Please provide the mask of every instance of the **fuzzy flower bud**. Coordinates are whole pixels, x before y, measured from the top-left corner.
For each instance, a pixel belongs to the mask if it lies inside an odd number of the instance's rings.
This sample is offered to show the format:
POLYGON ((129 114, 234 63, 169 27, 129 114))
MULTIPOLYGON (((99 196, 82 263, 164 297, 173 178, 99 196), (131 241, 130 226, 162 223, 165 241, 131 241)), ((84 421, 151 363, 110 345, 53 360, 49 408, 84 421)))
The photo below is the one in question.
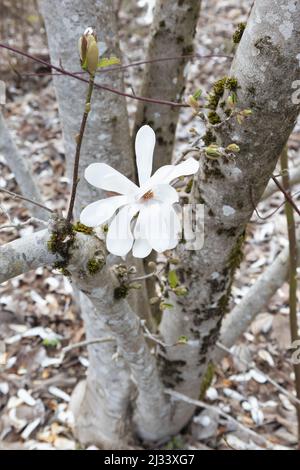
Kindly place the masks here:
POLYGON ((226 151, 234 153, 238 153, 240 151, 240 147, 237 144, 233 143, 231 144, 230 144, 226 147, 226 151))
POLYGON ((199 107, 199 103, 196 98, 192 95, 189 95, 187 99, 187 104, 191 107, 196 111, 198 111, 198 110, 200 106, 199 107))
POLYGON ((78 45, 79 49, 79 53, 81 62, 82 69, 87 70, 91 75, 95 73, 97 69, 99 57, 99 52, 97 42, 97 37, 93 29, 89 27, 85 30, 84 34, 80 37, 78 45))
POLYGON ((221 156, 222 154, 222 153, 217 145, 213 144, 212 144, 207 147, 205 147, 205 152, 207 156, 213 158, 217 158, 221 156))

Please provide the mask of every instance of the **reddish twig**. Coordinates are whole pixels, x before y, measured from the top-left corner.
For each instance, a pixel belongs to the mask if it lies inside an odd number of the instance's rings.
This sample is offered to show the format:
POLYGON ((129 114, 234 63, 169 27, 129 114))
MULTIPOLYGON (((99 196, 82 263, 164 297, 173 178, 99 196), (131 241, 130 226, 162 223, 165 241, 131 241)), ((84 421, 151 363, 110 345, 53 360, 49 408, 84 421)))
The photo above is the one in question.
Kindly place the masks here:
POLYGON ((94 86, 94 74, 90 74, 89 85, 87 93, 85 105, 85 109, 83 115, 79 133, 76 139, 76 148, 74 166, 73 171, 72 186, 70 199, 68 211, 67 216, 67 222, 70 223, 72 218, 73 211, 75 200, 78 181, 80 154, 83 137, 88 117, 91 107, 91 99, 94 86))
MULTIPOLYGON (((103 90, 125 97, 133 99, 140 101, 175 107, 189 107, 189 105, 183 103, 173 102, 165 100, 155 99, 129 94, 113 88, 104 85, 100 85, 95 83, 93 87, 103 90)), ((0 43, 0 47, 27 58, 48 67, 59 72, 64 75, 69 77, 74 78, 85 83, 89 83, 89 80, 79 76, 76 74, 68 71, 52 64, 42 59, 32 56, 32 55, 13 47, 0 43)))
POLYGON ((284 195, 286 199, 293 208, 297 213, 299 215, 300 215, 300 211, 296 204, 295 203, 291 195, 281 184, 274 175, 272 175, 272 179, 278 188, 284 195))
MULTIPOLYGON (((107 73, 117 71, 125 70, 132 67, 154 63, 164 62, 168 61, 179 60, 189 58, 191 59, 196 58, 200 59, 219 58, 233 59, 233 57, 228 55, 218 54, 210 54, 202 56, 198 54, 190 54, 186 55, 169 57, 165 57, 154 59, 134 62, 124 65, 109 67, 99 69, 96 73, 97 74, 107 73)), ((20 75, 23 76, 42 76, 53 75, 57 76, 64 75, 63 73, 57 73, 45 72, 37 73, 25 72, 20 75)), ((81 71, 71 72, 77 75, 87 74, 89 72, 81 71)))

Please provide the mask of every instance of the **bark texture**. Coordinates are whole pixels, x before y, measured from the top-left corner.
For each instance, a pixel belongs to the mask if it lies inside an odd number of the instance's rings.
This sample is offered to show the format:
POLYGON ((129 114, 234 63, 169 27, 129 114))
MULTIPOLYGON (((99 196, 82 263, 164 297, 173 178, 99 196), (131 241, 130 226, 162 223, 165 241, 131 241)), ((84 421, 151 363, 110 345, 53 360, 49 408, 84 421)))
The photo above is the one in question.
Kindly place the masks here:
MULTIPOLYGON (((94 314, 92 319, 90 311, 87 326, 87 338, 110 336, 115 337, 115 343, 105 343, 106 349, 97 344, 91 355, 91 366, 84 396, 87 403, 83 405, 84 412, 89 414, 86 420, 82 409, 76 426, 79 436, 83 435, 84 441, 107 447, 118 448, 126 445, 132 432, 137 432, 141 438, 151 440, 166 436, 169 428, 170 410, 169 401, 164 393, 164 389, 156 366, 156 362, 147 345, 139 317, 134 312, 125 298, 116 299, 115 290, 119 284, 106 263, 106 252, 103 242, 94 236, 73 232, 73 238, 65 257, 50 255, 49 245, 54 239, 48 229, 10 243, 0 249, 1 282, 34 268, 63 259, 67 262, 66 267, 76 285, 85 295, 94 314), (135 430, 128 426, 129 403, 134 411, 135 430), (88 268, 90 259, 99 261, 98 270, 91 273, 88 268), (88 423, 96 429, 86 429, 88 423), (101 419, 101 426, 95 421, 101 419), (99 321, 98 312, 102 313, 99 321), (132 393, 134 388, 137 393, 132 393), (94 420, 90 417, 91 412, 94 420)), ((54 221, 51 228, 56 226, 54 221)))
POLYGON ((49 234, 48 230, 41 230, 31 235, 20 238, 0 247, 0 284, 12 278, 25 273, 31 270, 36 269, 41 266, 51 265, 60 260, 59 255, 50 253, 47 247, 47 242, 49 238, 49 234))
MULTIPOLYGON (((80 70, 78 47, 78 40, 88 26, 95 27, 100 45, 100 55, 108 57, 112 55, 121 58, 118 39, 118 31, 115 12, 112 2, 108 0, 96 0, 92 2, 88 0, 55 0, 51 1, 41 0, 40 3, 45 22, 51 59, 52 62, 58 64, 60 60, 64 68, 71 71, 80 70), (54 15, 54 11, 60 13, 54 15)), ((125 98, 117 95, 94 89, 91 106, 91 110, 83 140, 81 155, 77 203, 77 214, 85 205, 94 200, 99 192, 84 180, 83 173, 87 164, 101 161, 109 164, 117 169, 130 178, 134 176, 134 171, 125 98)), ((58 100, 60 116, 63 129, 66 158, 69 174, 73 166, 75 151, 75 137, 79 130, 80 120, 83 114, 86 89, 86 85, 70 77, 56 76, 54 82, 58 100)), ((98 73, 95 82, 101 84, 105 84, 122 91, 123 87, 122 73, 117 72, 106 74, 98 73)))
MULTIPOLYGON (((86 391, 78 417, 77 434, 82 443, 103 441, 106 447, 111 440, 112 446, 119 445, 125 434, 120 427, 121 421, 126 422, 128 409, 128 396, 129 378, 125 379, 126 368, 115 365, 112 359, 111 345, 101 344, 89 347, 90 366, 88 371, 86 391), (99 384, 100 379, 106 395, 104 402, 99 384), (102 419, 106 414, 106 407, 112 419, 102 419), (109 379, 109 373, 112 377, 111 380, 102 380, 103 375, 109 379)), ((100 192, 86 182, 83 177, 84 169, 93 162, 100 161, 109 164, 134 180, 134 170, 132 148, 129 132, 129 126, 125 99, 120 96, 94 89, 90 112, 82 145, 79 176, 81 179, 78 186, 76 202, 76 215, 88 203, 99 198, 100 192)), ((41 0, 41 4, 47 31, 51 60, 55 63, 61 62, 66 69, 71 71, 80 69, 77 45, 79 38, 88 26, 93 26, 98 34, 101 55, 108 57, 112 55, 121 58, 118 39, 118 31, 114 6, 110 0, 97 0, 93 2, 86 0, 55 0, 51 2, 41 0), (59 15, 53 15, 53 11, 59 11, 59 15)), ((81 118, 83 113, 86 88, 81 82, 60 76, 53 79, 57 95, 64 137, 67 164, 69 173, 73 166, 75 151, 75 137, 78 132, 81 118)), ((98 311, 96 315, 89 301, 85 299, 81 304, 82 313, 89 338, 108 334, 102 318, 108 312, 98 311)), ((108 85, 119 90, 123 89, 122 73, 117 72, 106 74, 98 74, 95 82, 108 85)), ((143 311, 146 318, 149 311, 144 289, 141 295, 131 300, 137 311, 143 311)), ((140 261, 136 266, 139 273, 143 274, 143 265, 140 261)))
MULTIPOLYGON (((228 302, 235 269, 240 264, 245 229, 253 211, 253 206, 257 204, 275 167, 277 159, 294 126, 299 110, 299 105, 292 102, 292 85, 299 75, 298 46, 300 35, 300 3, 294 1, 280 0, 275 3, 269 0, 257 0, 253 8, 229 74, 238 79, 238 108, 252 110, 254 114, 241 125, 232 120, 217 129, 215 133, 219 143, 225 147, 234 141, 241 149, 233 163, 222 158, 215 160, 202 160, 194 197, 196 202, 205 204, 205 237, 203 249, 196 251, 179 250, 181 261, 180 277, 189 288, 188 296, 177 303, 176 308, 164 313, 161 325, 161 334, 167 344, 174 343, 180 335, 186 335, 190 341, 183 347, 175 346, 164 351, 166 369, 169 373, 169 381, 175 389, 192 397, 199 397, 201 383, 203 392, 208 383, 213 368, 208 367, 228 302)), ((179 404, 173 419, 173 431, 179 430, 190 419, 194 408, 179 404)))
MULTIPOLYGON (((156 2, 147 55, 147 60, 151 60, 166 57, 178 57, 193 54, 193 41, 201 5, 201 0, 157 0, 156 2)), ((138 102, 134 128, 135 133, 142 124, 149 124, 156 132, 156 143, 153 164, 153 173, 158 167, 171 163, 179 112, 179 108, 164 106, 152 103, 138 102)), ((182 59, 150 63, 146 65, 142 84, 141 95, 146 97, 166 99, 172 101, 180 101, 184 93, 186 80, 185 67, 188 62, 188 56, 182 59)), ((150 277, 146 282, 149 298, 156 296, 155 281, 150 277)), ((149 273, 148 262, 156 260, 156 256, 153 252, 145 262, 145 270, 149 273)), ((154 316, 159 317, 158 305, 152 305, 151 309, 154 316)))

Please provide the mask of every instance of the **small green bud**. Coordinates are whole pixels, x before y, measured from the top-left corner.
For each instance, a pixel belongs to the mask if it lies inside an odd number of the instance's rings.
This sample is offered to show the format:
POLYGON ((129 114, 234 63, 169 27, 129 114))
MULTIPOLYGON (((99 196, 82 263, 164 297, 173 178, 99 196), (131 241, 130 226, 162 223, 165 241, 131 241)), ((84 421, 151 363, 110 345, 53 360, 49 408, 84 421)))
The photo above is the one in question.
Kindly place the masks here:
POLYGON ((201 96, 202 95, 202 91, 203 90, 199 89, 192 95, 194 99, 198 100, 201 96))
POLYGON ((80 38, 78 44, 79 52, 81 63, 82 69, 87 70, 91 75, 95 73, 97 69, 99 57, 99 52, 97 42, 97 37, 93 29, 89 27, 85 30, 84 34, 80 38))
POLYGON ((227 100, 227 104, 231 109, 235 107, 236 101, 235 102, 234 98, 232 94, 228 96, 227 100))
POLYGON ((212 144, 207 147, 205 147, 205 151, 207 156, 213 158, 217 158, 221 156, 222 154, 219 147, 215 144, 212 144))
POLYGON ((199 104, 197 100, 193 95, 189 95, 187 99, 187 104, 191 107, 196 111, 198 111, 199 107, 199 104))
POLYGON ((181 286, 174 288, 174 293, 178 296, 183 296, 187 295, 188 291, 189 290, 185 287, 181 286))
POLYGON ((230 144, 226 147, 226 151, 234 153, 238 153, 240 151, 240 147, 237 144, 233 143, 231 144, 230 144))
POLYGON ((241 111, 241 114, 244 116, 248 116, 252 114, 252 110, 250 109, 245 109, 241 111))
POLYGON ((188 341, 188 337, 183 335, 179 337, 177 341, 177 344, 186 344, 188 341))
POLYGON ((168 309, 172 309, 174 307, 173 304, 164 302, 161 302, 159 307, 161 311, 168 309))

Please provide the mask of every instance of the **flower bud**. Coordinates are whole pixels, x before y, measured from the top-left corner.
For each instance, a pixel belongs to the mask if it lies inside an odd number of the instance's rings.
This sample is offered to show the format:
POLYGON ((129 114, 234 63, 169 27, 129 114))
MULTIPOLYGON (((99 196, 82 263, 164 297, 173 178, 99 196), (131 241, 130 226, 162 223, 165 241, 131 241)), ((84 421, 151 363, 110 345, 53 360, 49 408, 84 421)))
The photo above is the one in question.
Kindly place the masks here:
POLYGON ((199 104, 197 100, 193 95, 189 95, 187 99, 187 104, 191 107, 196 111, 198 111, 199 107, 199 104))
POLYGON ((237 144, 233 143, 231 144, 230 144, 226 147, 226 151, 234 153, 238 153, 240 151, 240 147, 237 144))
POLYGON ((81 63, 82 68, 88 71, 91 75, 95 73, 97 69, 99 57, 99 53, 96 34, 92 28, 87 28, 84 33, 80 38, 78 44, 81 63))
POLYGON ((212 144, 207 147, 205 147, 205 151, 207 156, 213 158, 217 158, 221 156, 222 154, 222 153, 217 145, 213 144, 212 144))
POLYGON ((250 116, 252 114, 252 110, 250 109, 245 109, 241 111, 241 114, 244 116, 250 116))
POLYGON ((181 287, 177 287, 174 289, 174 293, 178 296, 183 296, 187 295, 188 291, 188 289, 186 287, 182 286, 181 287))

